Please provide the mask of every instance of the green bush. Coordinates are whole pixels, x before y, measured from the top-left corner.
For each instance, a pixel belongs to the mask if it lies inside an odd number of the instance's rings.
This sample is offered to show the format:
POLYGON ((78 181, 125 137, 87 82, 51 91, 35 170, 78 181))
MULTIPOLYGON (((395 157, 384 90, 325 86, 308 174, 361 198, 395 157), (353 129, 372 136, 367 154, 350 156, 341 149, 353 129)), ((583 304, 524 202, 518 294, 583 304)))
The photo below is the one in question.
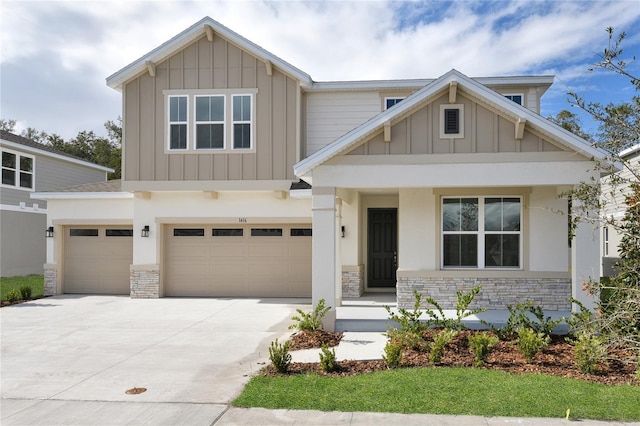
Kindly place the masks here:
POLYGON ((411 331, 406 331, 399 329, 390 329, 386 334, 390 339, 398 341, 402 346, 415 350, 419 352, 425 352, 429 351, 430 347, 430 343, 424 338, 424 334, 421 332, 419 333, 411 331))
POLYGON ((289 342, 287 341, 283 344, 279 344, 277 338, 271 345, 269 349, 269 357, 276 371, 282 374, 287 373, 292 358, 289 352, 289 342))
POLYGON ((21 300, 21 294, 19 290, 15 289, 10 289, 5 295, 5 300, 6 300, 11 303, 21 300))
POLYGON ((300 309, 296 309, 299 315, 294 315, 291 319, 298 322, 289 326, 289 329, 297 329, 300 331, 307 331, 311 332, 322 329, 322 320, 331 307, 325 307, 325 299, 320 299, 313 311, 309 313, 304 312, 300 309))
POLYGON ((396 340, 389 340, 386 344, 384 348, 384 353, 382 357, 388 368, 397 368, 401 366, 402 360, 402 343, 396 340))
POLYGON ((30 300, 32 295, 32 289, 31 287, 27 285, 22 285, 19 290, 22 298, 24 300, 30 300))
POLYGON ((600 361, 604 360, 607 354, 603 339, 592 333, 586 332, 579 333, 574 341, 575 357, 576 363, 581 372, 588 374, 593 374, 597 372, 597 368, 600 361))
POLYGON ((427 324, 419 320, 423 312, 420 307, 422 299, 421 294, 414 289, 414 304, 413 311, 410 311, 403 308, 398 309, 398 314, 394 313, 389 306, 384 306, 389 315, 389 320, 398 323, 400 331, 412 333, 418 335, 422 335, 423 331, 427 329, 427 324))
POLYGON ((329 349, 327 345, 325 344, 321 346, 321 351, 319 355, 320 360, 320 364, 323 371, 328 372, 332 372, 338 370, 338 364, 336 360, 335 349, 329 349))
POLYGON ((475 359, 475 366, 481 366, 489 353, 492 347, 494 347, 499 341, 498 337, 492 335, 486 332, 480 332, 468 336, 468 341, 470 349, 474 355, 475 359))
POLYGON ((439 363, 444 353, 444 350, 448 343, 459 333, 455 330, 445 329, 441 329, 435 336, 431 345, 430 358, 430 363, 432 364, 439 363))
POLYGON ((550 338, 542 333, 526 327, 521 327, 517 332, 518 337, 517 340, 518 347, 520 351, 525 357, 528 363, 534 360, 535 355, 547 346, 550 340, 550 338))
POLYGON ((427 298, 426 302, 434 306, 437 312, 431 309, 425 309, 425 311, 431 318, 426 322, 431 326, 455 330, 460 330, 467 329, 461 321, 466 317, 486 311, 486 308, 480 308, 473 310, 468 310, 468 307, 472 302, 475 297, 481 290, 483 286, 475 286, 470 292, 465 294, 461 291, 457 291, 456 315, 455 319, 445 317, 443 310, 436 300, 432 298, 427 298))

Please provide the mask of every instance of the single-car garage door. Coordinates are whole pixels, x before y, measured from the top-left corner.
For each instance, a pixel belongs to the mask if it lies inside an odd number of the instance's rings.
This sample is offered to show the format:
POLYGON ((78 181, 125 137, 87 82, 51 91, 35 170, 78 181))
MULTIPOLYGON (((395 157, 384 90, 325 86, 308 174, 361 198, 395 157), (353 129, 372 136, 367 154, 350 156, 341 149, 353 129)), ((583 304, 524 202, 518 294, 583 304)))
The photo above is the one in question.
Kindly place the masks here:
POLYGON ((64 293, 124 294, 130 294, 130 282, 129 278, 133 255, 133 229, 129 226, 115 225, 117 226, 70 226, 65 228, 64 249, 64 293))
POLYGON ((211 225, 176 225, 166 226, 165 236, 166 248, 165 257, 164 292, 165 296, 237 297, 241 296, 262 297, 307 297, 311 295, 311 225, 274 225, 265 225, 221 226, 211 225))

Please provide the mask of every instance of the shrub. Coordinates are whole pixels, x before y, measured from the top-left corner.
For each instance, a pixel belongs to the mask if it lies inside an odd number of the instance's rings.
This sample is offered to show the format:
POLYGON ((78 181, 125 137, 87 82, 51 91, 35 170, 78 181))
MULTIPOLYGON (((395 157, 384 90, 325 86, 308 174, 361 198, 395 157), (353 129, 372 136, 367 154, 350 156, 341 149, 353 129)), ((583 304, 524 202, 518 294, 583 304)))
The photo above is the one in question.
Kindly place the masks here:
POLYGON ((607 353, 605 348, 603 339, 592 333, 586 332, 580 332, 574 342, 576 363, 581 372, 588 374, 592 374, 596 373, 599 362, 605 359, 607 353))
POLYGON ((24 286, 21 286, 19 292, 20 290, 21 298, 24 300, 30 300, 32 296, 32 289, 31 287, 27 285, 23 285, 24 286))
POLYGON ((429 350, 430 346, 429 342, 424 338, 422 332, 419 333, 411 331, 406 331, 399 329, 390 329, 386 334, 389 338, 398 342, 403 346, 420 352, 426 352, 429 350))
POLYGON ((384 348, 384 353, 382 357, 388 368, 397 368, 401 366, 402 358, 402 349, 403 347, 401 342, 392 339, 387 342, 384 348))
POLYGON ((320 364, 323 371, 328 372, 332 372, 338 370, 338 364, 336 360, 335 349, 329 349, 327 345, 323 344, 321 348, 321 351, 319 355, 320 359, 320 364))
POLYGON ((287 341, 283 344, 279 344, 277 338, 271 345, 269 349, 269 357, 277 372, 282 374, 287 373, 292 358, 289 352, 289 342, 287 341))
POLYGON ((325 307, 325 299, 320 299, 313 311, 309 313, 304 312, 300 309, 296 309, 299 315, 294 315, 291 319, 298 322, 289 326, 289 329, 297 329, 300 331, 307 331, 311 332, 322 329, 322 320, 331 307, 325 307))
POLYGON ((436 300, 432 298, 427 298, 426 302, 434 306, 437 312, 437 313, 430 309, 425 309, 425 312, 431 317, 427 322, 429 326, 441 327, 453 330, 458 330, 467 329, 461 321, 466 317, 486 311, 486 308, 480 308, 470 311, 469 312, 468 307, 472 302, 475 297, 481 290, 483 286, 475 286, 470 292, 465 294, 461 291, 457 291, 456 315, 455 319, 445 317, 443 310, 436 300))
POLYGON ((494 347, 499 341, 498 337, 497 337, 485 332, 482 332, 469 335, 468 340, 469 345, 470 349, 474 355, 475 359, 475 366, 481 366, 489 353, 492 347, 494 347))
POLYGON ((548 345, 550 338, 542 333, 526 327, 521 327, 517 332, 518 337, 517 342, 519 350, 526 358, 527 362, 531 362, 537 353, 543 349, 548 345))
POLYGON ((14 288, 15 289, 11 289, 5 294, 5 298, 8 302, 12 303, 21 300, 21 292, 14 288))
POLYGON ((442 329, 434 336, 433 342, 431 346, 430 359, 431 364, 439 363, 443 355, 446 345, 457 335, 457 331, 448 329, 442 329))
POLYGON ((419 320, 423 312, 420 308, 422 297, 415 289, 414 291, 414 304, 413 311, 409 311, 403 308, 398 309, 398 314, 392 312, 390 307, 385 305, 384 307, 387 311, 389 315, 389 320, 398 323, 400 331, 413 333, 419 335, 427 328, 427 324, 419 320))
POLYGON ((572 310, 570 318, 565 318, 565 322, 569 325, 569 332, 576 334, 580 332, 593 330, 595 324, 594 323, 593 313, 582 303, 578 300, 570 296, 569 300, 572 304, 576 304, 580 308, 580 312, 572 310))

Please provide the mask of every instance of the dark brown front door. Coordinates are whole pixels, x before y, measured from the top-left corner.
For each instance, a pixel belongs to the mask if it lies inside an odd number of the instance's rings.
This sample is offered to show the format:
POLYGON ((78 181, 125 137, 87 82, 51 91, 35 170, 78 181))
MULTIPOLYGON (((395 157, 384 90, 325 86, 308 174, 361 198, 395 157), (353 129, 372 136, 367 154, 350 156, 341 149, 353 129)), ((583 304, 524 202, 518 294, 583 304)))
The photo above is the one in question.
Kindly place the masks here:
POLYGON ((396 287, 397 253, 397 208, 370 208, 368 211, 368 287, 378 288, 391 287, 396 287))

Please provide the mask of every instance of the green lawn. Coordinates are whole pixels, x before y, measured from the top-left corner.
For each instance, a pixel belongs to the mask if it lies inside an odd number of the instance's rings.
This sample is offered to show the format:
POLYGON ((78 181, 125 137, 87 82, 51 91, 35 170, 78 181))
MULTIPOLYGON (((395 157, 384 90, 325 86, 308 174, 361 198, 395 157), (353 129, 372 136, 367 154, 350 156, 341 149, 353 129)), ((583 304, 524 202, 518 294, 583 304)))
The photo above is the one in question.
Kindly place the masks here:
POLYGON ((20 286, 29 285, 32 290, 32 298, 42 297, 44 292, 44 279, 43 275, 30 275, 26 276, 4 277, 0 278, 0 298, 4 302, 6 293, 10 290, 16 288, 19 292, 20 286))
POLYGON ((576 380, 543 375, 516 375, 483 369, 465 368, 416 368, 392 370, 349 377, 328 377, 310 374, 275 377, 254 377, 232 405, 244 407, 261 407, 275 409, 310 409, 326 411, 354 411, 524 417, 547 417, 564 418, 568 407, 573 418, 630 421, 640 421, 640 387, 628 385, 618 386, 607 386, 576 380))

